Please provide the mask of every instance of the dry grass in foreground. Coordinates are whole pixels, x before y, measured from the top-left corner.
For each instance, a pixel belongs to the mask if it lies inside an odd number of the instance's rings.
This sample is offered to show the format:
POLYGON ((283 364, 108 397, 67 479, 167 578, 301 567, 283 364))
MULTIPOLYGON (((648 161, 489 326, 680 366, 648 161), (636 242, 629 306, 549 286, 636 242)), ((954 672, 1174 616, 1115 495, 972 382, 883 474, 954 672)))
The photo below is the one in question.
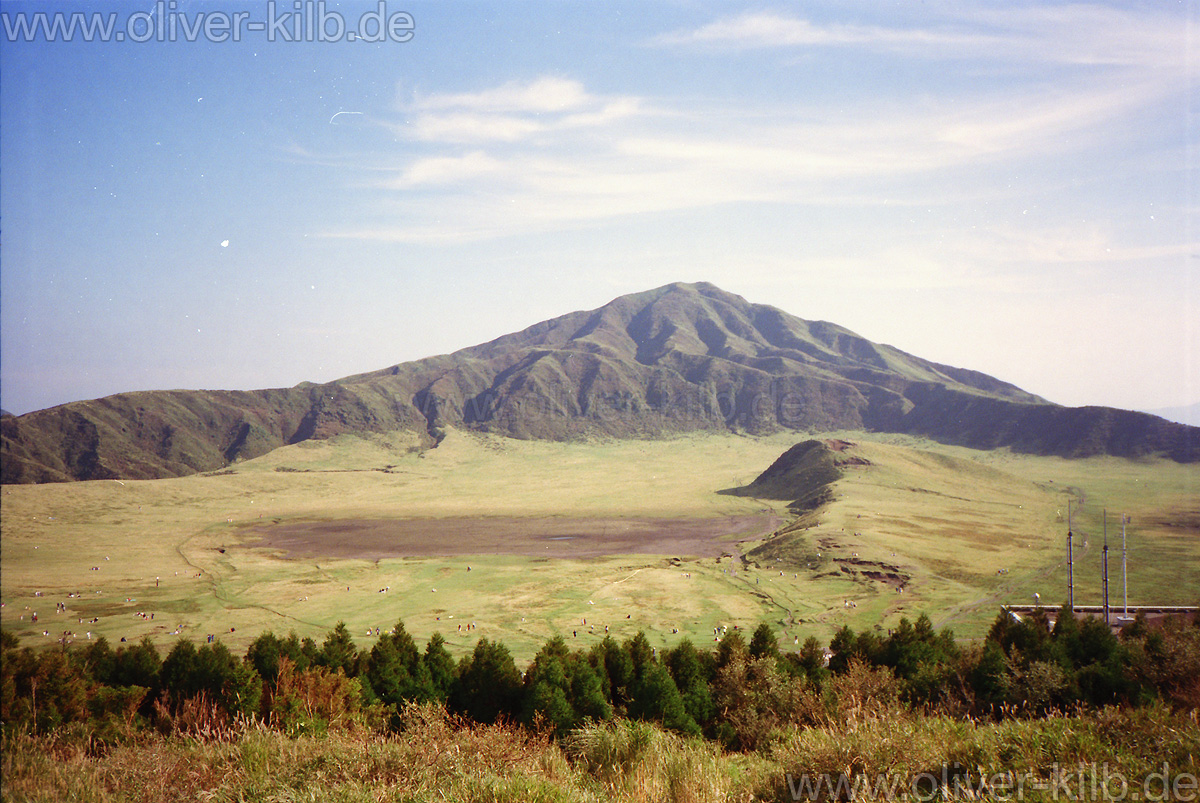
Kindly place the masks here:
POLYGON ((760 753, 728 755, 712 744, 667 733, 650 724, 622 720, 580 728, 561 741, 524 728, 470 724, 450 717, 437 705, 406 708, 402 732, 388 736, 358 725, 319 737, 292 737, 249 723, 208 741, 149 733, 132 733, 124 744, 107 745, 79 731, 40 737, 9 733, 4 738, 3 799, 14 801, 337 801, 576 801, 685 802, 807 799, 809 792, 844 798, 834 787, 840 780, 856 799, 956 799, 953 788, 930 789, 931 779, 960 778, 976 785, 980 777, 1008 771, 1023 784, 1019 795, 1012 789, 998 799, 1051 800, 1069 790, 1078 799, 1091 799, 1083 769, 1109 780, 1109 795, 1119 792, 1118 778, 1140 795, 1162 789, 1157 775, 1166 769, 1167 799, 1195 800, 1200 746, 1200 720, 1196 711, 1178 712, 1159 705, 1135 710, 1109 708, 1076 716, 984 722, 918 714, 896 706, 847 710, 822 723, 778 732, 760 753), (890 789, 875 785, 881 777, 891 780, 890 789))

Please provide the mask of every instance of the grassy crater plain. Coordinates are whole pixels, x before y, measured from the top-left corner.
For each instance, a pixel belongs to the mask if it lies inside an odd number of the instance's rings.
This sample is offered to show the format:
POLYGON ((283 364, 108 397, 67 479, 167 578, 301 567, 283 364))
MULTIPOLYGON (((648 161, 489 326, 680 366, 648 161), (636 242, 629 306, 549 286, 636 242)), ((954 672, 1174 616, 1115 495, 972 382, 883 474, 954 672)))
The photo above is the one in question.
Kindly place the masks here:
POLYGON ((303 442, 213 474, 154 481, 110 481, 3 487, 0 562, 2 626, 34 646, 104 636, 113 644, 150 634, 164 650, 177 638, 214 636, 239 651, 264 630, 321 638, 341 619, 362 647, 401 619, 420 642, 439 630, 455 654, 466 653, 480 637, 502 640, 521 664, 555 634, 583 648, 609 634, 623 640, 641 630, 659 647, 688 637, 702 647, 718 628, 773 623, 785 648, 814 634, 824 642, 841 626, 885 628, 923 611, 964 638, 980 638, 1004 602, 1060 604, 1066 597, 1065 541, 1068 499, 1074 512, 1077 604, 1099 604, 1103 508, 1109 511, 1110 602, 1119 608, 1122 598, 1120 513, 1129 514, 1128 597, 1131 604, 1195 604, 1200 596, 1200 468, 1166 461, 1074 460, 969 450, 901 436, 836 431, 814 437, 846 440, 844 473, 826 507, 797 521, 783 503, 717 493, 750 482, 801 436, 791 433, 762 438, 707 433, 655 441, 542 442, 452 431, 436 449, 421 451, 409 433, 303 442), (307 532, 303 548, 276 535, 307 532), (655 540, 632 550, 629 537, 655 540))

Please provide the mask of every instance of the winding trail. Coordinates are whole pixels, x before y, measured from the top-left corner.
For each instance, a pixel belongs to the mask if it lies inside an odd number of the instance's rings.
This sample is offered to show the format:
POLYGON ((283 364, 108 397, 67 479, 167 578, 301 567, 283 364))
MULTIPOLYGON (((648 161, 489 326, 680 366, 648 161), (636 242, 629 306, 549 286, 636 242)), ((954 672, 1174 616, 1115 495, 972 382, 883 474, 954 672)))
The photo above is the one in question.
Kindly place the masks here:
POLYGON ((632 578, 643 570, 642 568, 639 568, 626 577, 620 580, 610 583, 608 587, 610 587, 621 584, 632 578))
MULTIPOLYGON (((265 605, 247 601, 237 596, 231 595, 223 586, 222 578, 219 571, 214 569, 205 569, 194 562, 185 554, 184 547, 191 541, 203 533, 191 533, 175 545, 175 550, 187 565, 201 574, 201 579, 208 583, 213 598, 228 608, 247 608, 265 611, 282 619, 319 628, 326 628, 327 624, 309 621, 277 610, 265 605)), ((318 565, 318 570, 325 574, 318 565)))

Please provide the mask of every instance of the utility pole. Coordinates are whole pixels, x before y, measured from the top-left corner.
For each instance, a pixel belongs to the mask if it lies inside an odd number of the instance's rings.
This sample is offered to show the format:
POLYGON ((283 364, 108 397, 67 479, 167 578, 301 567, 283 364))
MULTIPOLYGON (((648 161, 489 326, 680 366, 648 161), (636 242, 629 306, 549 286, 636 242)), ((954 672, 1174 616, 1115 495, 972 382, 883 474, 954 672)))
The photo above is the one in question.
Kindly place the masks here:
POLYGON ((1067 557, 1068 561, 1067 570, 1068 594, 1068 603, 1073 616, 1074 610, 1073 560, 1073 534, 1071 526, 1071 500, 1068 498, 1068 522, 1067 545, 1067 557))
POLYGON ((1109 590, 1108 553, 1109 548, 1107 541, 1107 513, 1105 508, 1103 514, 1103 522, 1104 542, 1102 551, 1103 561, 1102 572, 1103 570, 1103 601, 1104 619, 1106 626, 1110 625, 1109 590))
POLYGON ((1124 595, 1124 618, 1128 620, 1128 596, 1127 573, 1126 526, 1128 522, 1128 516, 1122 513, 1122 562, 1124 595))

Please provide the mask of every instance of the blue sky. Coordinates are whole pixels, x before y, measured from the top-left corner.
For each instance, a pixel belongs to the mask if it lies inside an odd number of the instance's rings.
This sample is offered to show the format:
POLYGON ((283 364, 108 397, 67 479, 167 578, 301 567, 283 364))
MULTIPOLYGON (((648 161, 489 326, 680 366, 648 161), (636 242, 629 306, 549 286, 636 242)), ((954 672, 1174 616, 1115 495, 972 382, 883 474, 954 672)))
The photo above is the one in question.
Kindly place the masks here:
MULTIPOLYGON (((267 20, 266 3, 21 4, 4 1, 0 56, 0 366, 3 408, 17 413, 133 389, 278 387, 331 379, 470 346, 554 316, 674 281, 704 281, 806 318, 829 320, 922 357, 989 373, 1060 403, 1146 409, 1200 402, 1198 127, 1200 9, 1196 1, 1103 4, 927 2, 691 3, 385 3, 384 13, 412 15, 412 38, 405 42, 289 42, 246 30, 239 41, 24 41, 8 34, 18 13, 84 10, 116 14, 120 26, 134 14, 231 15, 267 20)), ((379 4, 326 3, 352 27, 379 4)))

